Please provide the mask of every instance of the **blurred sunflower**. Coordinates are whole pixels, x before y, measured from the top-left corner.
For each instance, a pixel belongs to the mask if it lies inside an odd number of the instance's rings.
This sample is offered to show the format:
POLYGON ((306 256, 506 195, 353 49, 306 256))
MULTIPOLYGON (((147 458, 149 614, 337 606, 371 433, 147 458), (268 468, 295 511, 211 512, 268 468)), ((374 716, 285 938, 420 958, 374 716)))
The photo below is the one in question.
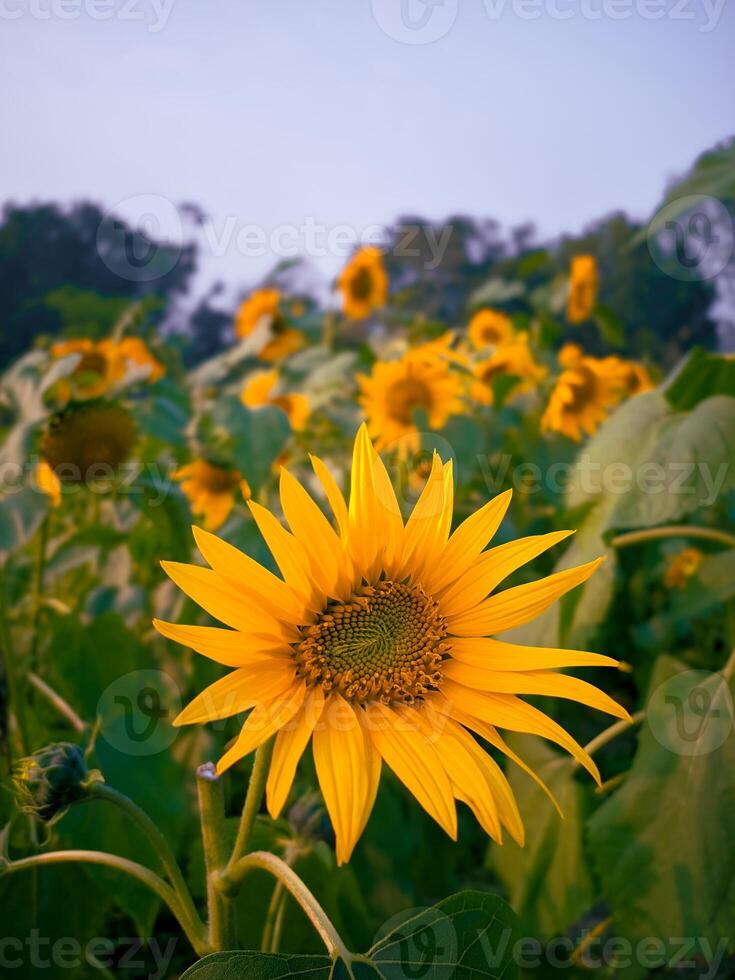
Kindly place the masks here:
POLYGON ((652 378, 646 368, 638 362, 620 360, 618 369, 619 383, 621 387, 621 393, 623 397, 630 397, 652 389, 654 385, 652 378))
POLYGON ((106 393, 115 384, 123 379, 130 368, 141 367, 148 369, 147 381, 155 382, 165 374, 165 367, 155 357, 141 339, 136 337, 125 337, 117 342, 109 338, 96 342, 84 337, 56 343, 51 347, 52 356, 57 359, 76 353, 82 357, 71 375, 60 383, 61 393, 66 398, 96 398, 106 393))
POLYGON ((668 566, 664 575, 664 585, 670 589, 683 589, 690 578, 696 574, 704 558, 704 554, 697 547, 687 547, 676 553, 668 556, 668 566))
POLYGON ((52 507, 59 507, 62 499, 62 487, 61 482, 55 472, 45 459, 41 459, 36 466, 35 475, 35 480, 37 488, 46 494, 52 507))
POLYGON ((347 318, 353 320, 363 319, 375 310, 385 306, 388 292, 388 279, 383 262, 383 256, 381 250, 375 247, 365 247, 358 251, 343 269, 338 279, 338 288, 342 292, 344 313, 347 318))
POLYGON ((494 396, 492 385, 497 378, 503 375, 519 379, 512 391, 513 396, 519 395, 534 390, 540 380, 544 378, 547 372, 546 367, 537 363, 529 346, 527 334, 522 332, 511 342, 500 347, 488 358, 476 364, 473 369, 474 381, 471 388, 471 395, 477 402, 487 405, 492 404, 494 396))
POLYGON ((378 449, 397 448, 402 457, 419 449, 420 438, 413 414, 420 409, 426 412, 429 425, 434 429, 441 429, 451 415, 462 411, 463 378, 451 368, 448 357, 443 356, 443 347, 438 341, 412 349, 396 361, 377 361, 370 376, 357 375, 361 393, 358 400, 366 415, 370 434, 375 440, 378 449))
POLYGON ((558 670, 589 665, 615 665, 611 658, 592 653, 521 646, 489 638, 532 619, 596 570, 599 560, 493 594, 508 575, 569 535, 568 531, 535 536, 484 550, 508 510, 510 491, 492 499, 450 534, 453 508, 453 467, 434 456, 431 474, 405 526, 388 474, 362 425, 354 444, 349 505, 325 465, 314 457, 311 462, 335 518, 335 529, 300 483, 285 470, 281 473, 280 501, 290 532, 265 508, 250 501, 251 512, 284 578, 278 577, 226 542, 195 528, 196 543, 210 568, 163 561, 165 572, 193 600, 231 629, 155 622, 159 632, 234 670, 196 696, 177 718, 176 724, 211 722, 251 710, 238 736, 216 765, 220 774, 275 734, 267 788, 268 810, 276 818, 286 802, 300 758, 311 740, 319 784, 335 830, 338 862, 347 861, 371 814, 384 761, 451 838, 457 835, 456 799, 468 804, 487 833, 500 842, 504 828, 521 844, 524 830, 514 797, 502 770, 474 738, 473 732, 520 764, 543 785, 507 746, 497 728, 540 735, 565 748, 599 781, 598 768, 582 747, 554 721, 517 695, 544 695, 572 699, 627 720, 627 712, 596 687, 558 670))
POLYGON ((567 320, 574 325, 584 322, 591 316, 596 304, 599 285, 599 276, 596 258, 591 255, 584 254, 574 256, 571 261, 569 290, 567 305, 567 320))
POLYGON ((241 394, 241 402, 248 407, 255 408, 267 405, 273 405, 282 409, 285 413, 293 430, 300 431, 304 429, 309 416, 309 403, 307 397, 298 393, 292 393, 278 394, 274 392, 279 380, 278 372, 274 370, 254 373, 248 380, 241 394))
POLYGON ((53 499, 55 495, 54 478, 62 483, 83 483, 91 480, 109 478, 120 465, 127 460, 134 445, 136 433, 134 420, 125 408, 114 402, 87 401, 70 405, 51 418, 41 438, 41 455, 47 467, 40 467, 39 484, 53 499))
POLYGON ((289 326, 281 311, 281 296, 279 291, 273 288, 254 291, 240 306, 235 316, 235 331, 238 338, 243 339, 249 336, 257 329, 264 327, 269 333, 269 338, 257 354, 260 360, 271 363, 281 360, 300 349, 305 345, 305 338, 302 332, 289 326))
POLYGON ((203 517, 205 530, 212 531, 218 529, 228 518, 234 506, 237 492, 246 500, 250 499, 251 491, 247 481, 234 469, 214 464, 200 458, 176 470, 173 476, 180 483, 182 491, 189 501, 193 515, 203 517))
POLYGON ((577 345, 567 343, 559 353, 559 362, 565 369, 559 377, 541 421, 541 430, 559 432, 576 441, 580 441, 583 432, 591 435, 621 397, 618 360, 614 358, 600 359, 585 355, 577 345))
POLYGON ((468 326, 468 335, 471 342, 477 350, 483 350, 489 347, 497 347, 511 342, 514 334, 513 324, 510 318, 502 312, 490 309, 482 309, 473 315, 468 326))

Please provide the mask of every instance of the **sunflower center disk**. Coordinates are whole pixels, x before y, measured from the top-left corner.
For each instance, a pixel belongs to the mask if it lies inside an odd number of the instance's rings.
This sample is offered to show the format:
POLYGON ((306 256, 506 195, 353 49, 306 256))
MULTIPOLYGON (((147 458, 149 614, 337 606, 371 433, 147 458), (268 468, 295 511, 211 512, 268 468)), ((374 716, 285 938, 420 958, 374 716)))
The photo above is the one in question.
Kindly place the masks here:
POLYGON ((295 647, 294 655, 299 671, 309 685, 320 685, 325 692, 336 691, 349 700, 360 702, 379 700, 387 704, 411 704, 429 692, 437 690, 442 680, 441 667, 449 648, 444 620, 439 613, 438 604, 418 587, 390 581, 382 581, 373 586, 364 586, 347 602, 330 602, 312 625, 302 629, 303 640, 295 647))

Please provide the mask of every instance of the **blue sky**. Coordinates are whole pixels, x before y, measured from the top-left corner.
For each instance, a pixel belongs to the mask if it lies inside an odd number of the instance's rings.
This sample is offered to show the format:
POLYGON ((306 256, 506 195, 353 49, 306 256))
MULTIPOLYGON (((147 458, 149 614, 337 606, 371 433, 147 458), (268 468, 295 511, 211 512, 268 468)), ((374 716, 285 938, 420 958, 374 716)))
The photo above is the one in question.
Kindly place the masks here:
MULTIPOLYGON (((684 170, 702 150, 735 131, 735 4, 706 0, 451 0, 429 10, 412 0, 0 0, 0 53, 6 74, 0 119, 6 147, 0 159, 3 198, 16 200, 92 198, 134 220, 151 210, 164 234, 178 234, 178 204, 194 200, 212 219, 200 236, 205 254, 203 278, 223 277, 233 287, 255 282, 282 252, 272 241, 279 228, 293 229, 285 249, 303 249, 306 223, 327 230, 344 225, 356 234, 408 212, 438 218, 457 211, 498 218, 507 225, 532 219, 544 235, 574 229, 618 206, 645 218, 660 200, 667 180, 684 170), (441 36, 425 44, 421 32, 402 26, 400 4, 441 36)), ((323 247, 308 246, 321 273, 331 275, 343 261, 334 240, 323 247)))

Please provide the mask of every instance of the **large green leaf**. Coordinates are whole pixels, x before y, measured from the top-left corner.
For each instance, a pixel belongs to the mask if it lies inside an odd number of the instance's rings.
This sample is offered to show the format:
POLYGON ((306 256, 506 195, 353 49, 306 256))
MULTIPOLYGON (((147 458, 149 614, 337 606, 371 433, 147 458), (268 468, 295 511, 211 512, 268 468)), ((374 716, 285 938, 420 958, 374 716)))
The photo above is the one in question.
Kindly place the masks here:
POLYGON ((705 399, 718 394, 735 397, 735 359, 712 353, 696 347, 691 353, 678 370, 663 388, 666 398, 674 408, 680 411, 690 410, 705 399))
POLYGON ((285 954, 268 954, 251 951, 232 951, 211 954, 196 963, 182 975, 181 980, 244 980, 329 980, 333 965, 332 960, 326 956, 293 955, 285 954))
POLYGON ((284 412, 276 406, 265 406, 250 410, 234 397, 227 397, 218 402, 214 415, 214 422, 231 448, 235 464, 248 481, 254 492, 265 482, 272 470, 272 465, 283 449, 290 434, 290 425, 284 412))
MULTIPOLYGON (((735 737, 729 688, 722 674, 686 672, 678 661, 662 656, 656 666, 647 708, 647 722, 640 732, 639 746, 630 771, 622 787, 589 820, 589 840, 604 897, 612 909, 616 933, 634 943, 651 936, 665 941, 668 957, 681 952, 673 937, 690 937, 697 942, 700 956, 717 950, 722 937, 735 937, 735 842, 732 832, 732 814, 735 807, 735 737)), ((619 975, 632 978, 643 974, 635 965, 619 975)))
POLYGON ((516 766, 509 771, 509 779, 522 813, 527 815, 525 847, 520 847, 510 839, 501 846, 490 844, 488 860, 505 885, 512 906, 518 915, 524 934, 544 939, 562 934, 595 903, 595 892, 583 840, 584 824, 589 807, 590 788, 574 778, 578 768, 572 759, 561 756, 539 738, 527 736, 509 736, 511 747, 521 755, 547 784, 560 804, 564 817, 560 816, 546 795, 531 778, 516 766))

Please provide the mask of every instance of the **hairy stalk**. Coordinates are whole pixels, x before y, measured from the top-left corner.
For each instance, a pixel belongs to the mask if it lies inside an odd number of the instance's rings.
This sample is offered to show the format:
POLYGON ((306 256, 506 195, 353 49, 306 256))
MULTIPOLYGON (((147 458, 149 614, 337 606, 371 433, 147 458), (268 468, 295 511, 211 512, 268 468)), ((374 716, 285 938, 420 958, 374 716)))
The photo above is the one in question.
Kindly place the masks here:
POLYGON ((241 858, 219 878, 219 887, 227 894, 236 893, 248 872, 257 868, 267 871, 281 881, 303 910, 324 943, 330 956, 340 956, 348 965, 353 958, 331 921, 315 897, 298 876, 282 859, 273 854, 262 851, 255 851, 241 858))
POLYGON ((257 749, 235 844, 227 866, 227 871, 231 870, 235 865, 247 852, 255 820, 263 799, 268 772, 275 739, 271 738, 257 749))
POLYGON ((589 755, 593 755, 598 750, 606 745, 620 734, 628 730, 633 726, 641 722, 645 717, 645 710, 640 710, 631 716, 630 721, 626 720, 620 720, 606 729, 589 742, 584 748, 589 755))
POLYGON ((651 540, 664 539, 674 537, 690 537, 714 541, 729 547, 735 547, 735 535, 713 528, 685 525, 673 525, 666 527, 660 527, 631 532, 620 535, 612 539, 611 546, 618 548, 633 545, 651 540))
POLYGON ((33 671, 29 671, 27 678, 28 682, 46 698, 69 723, 73 727, 77 733, 82 734, 86 731, 87 726, 72 707, 52 688, 40 677, 33 671))
POLYGON ((237 949, 237 938, 233 903, 230 897, 223 894, 217 886, 217 878, 227 864, 227 844, 225 830, 224 790, 222 780, 218 778, 213 763, 206 763, 197 769, 197 790, 207 883, 208 916, 210 945, 216 950, 237 949))

